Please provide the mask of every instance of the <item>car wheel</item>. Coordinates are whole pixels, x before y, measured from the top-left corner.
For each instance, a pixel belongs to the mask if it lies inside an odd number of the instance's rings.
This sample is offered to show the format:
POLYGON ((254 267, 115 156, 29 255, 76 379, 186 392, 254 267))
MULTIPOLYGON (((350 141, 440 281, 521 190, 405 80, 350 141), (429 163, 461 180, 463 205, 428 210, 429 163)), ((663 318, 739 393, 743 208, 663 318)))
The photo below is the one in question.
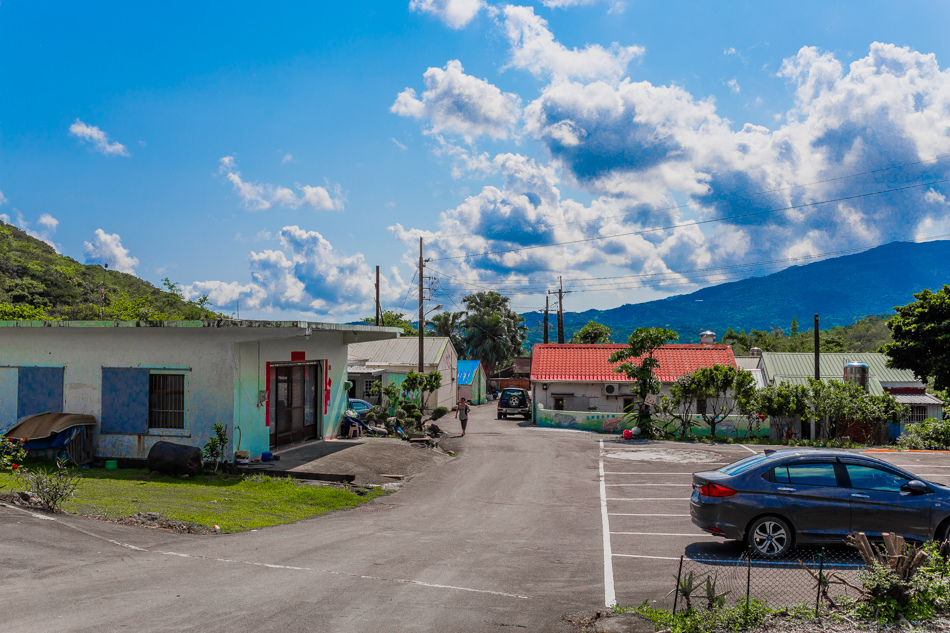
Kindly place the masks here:
POLYGON ((787 522, 777 517, 767 516, 758 519, 750 526, 747 539, 750 549, 756 554, 765 558, 778 558, 790 551, 793 543, 793 531, 787 522))
POLYGON ((941 543, 950 539, 950 518, 943 521, 939 526, 935 534, 935 542, 941 543))
POLYGON ((502 419, 503 415, 499 412, 497 412, 496 415, 496 419, 502 419))

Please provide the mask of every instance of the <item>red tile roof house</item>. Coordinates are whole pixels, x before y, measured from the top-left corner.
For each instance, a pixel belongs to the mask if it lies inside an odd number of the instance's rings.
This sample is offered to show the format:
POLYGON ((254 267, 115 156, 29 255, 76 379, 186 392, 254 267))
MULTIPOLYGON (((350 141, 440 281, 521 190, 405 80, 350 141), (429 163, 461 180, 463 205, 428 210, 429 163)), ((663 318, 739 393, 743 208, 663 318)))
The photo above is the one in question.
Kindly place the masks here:
MULTIPOLYGON (((633 423, 621 419, 623 408, 638 401, 634 394, 636 382, 613 370, 620 363, 609 363, 609 357, 615 352, 629 347, 624 344, 538 344, 533 347, 531 374, 532 399, 535 404, 535 420, 538 425, 599 431, 618 431, 631 427, 633 423)), ((658 349, 656 355, 659 362, 658 377, 661 382, 661 394, 669 395, 670 386, 680 377, 689 374, 700 368, 721 365, 737 367, 732 347, 719 344, 667 344, 658 349)))

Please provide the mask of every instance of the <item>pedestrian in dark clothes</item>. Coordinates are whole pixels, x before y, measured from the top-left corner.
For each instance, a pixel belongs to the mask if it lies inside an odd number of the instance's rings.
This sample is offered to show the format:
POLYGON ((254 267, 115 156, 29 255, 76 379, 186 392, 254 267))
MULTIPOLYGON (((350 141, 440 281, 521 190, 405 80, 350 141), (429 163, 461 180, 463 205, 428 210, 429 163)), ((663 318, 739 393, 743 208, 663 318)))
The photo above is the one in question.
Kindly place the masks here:
POLYGON ((465 436, 470 407, 466 401, 466 398, 462 397, 459 405, 456 411, 456 418, 458 418, 461 424, 462 432, 461 436, 465 436))

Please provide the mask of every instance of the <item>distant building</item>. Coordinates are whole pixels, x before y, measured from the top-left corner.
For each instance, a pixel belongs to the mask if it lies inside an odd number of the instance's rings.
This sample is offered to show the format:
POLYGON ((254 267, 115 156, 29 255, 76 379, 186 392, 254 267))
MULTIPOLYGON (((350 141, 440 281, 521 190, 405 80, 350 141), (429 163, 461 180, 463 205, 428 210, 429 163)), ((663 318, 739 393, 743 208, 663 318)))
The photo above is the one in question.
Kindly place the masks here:
MULTIPOLYGON (((348 379, 353 385, 352 392, 361 398, 376 380, 380 380, 382 386, 401 383, 409 371, 418 371, 419 342, 416 337, 401 337, 394 339, 354 343, 349 346, 348 379)), ((450 339, 446 337, 424 337, 424 373, 439 371, 442 376, 442 385, 437 392, 428 396, 425 408, 432 409, 441 405, 451 409, 458 404, 458 355, 450 339)), ((374 404, 378 403, 378 398, 365 398, 374 404)))
POLYGON ((469 402, 476 404, 484 404, 487 400, 487 379, 481 362, 476 360, 460 360, 458 363, 458 380, 459 390, 458 392, 459 400, 464 397, 469 402))

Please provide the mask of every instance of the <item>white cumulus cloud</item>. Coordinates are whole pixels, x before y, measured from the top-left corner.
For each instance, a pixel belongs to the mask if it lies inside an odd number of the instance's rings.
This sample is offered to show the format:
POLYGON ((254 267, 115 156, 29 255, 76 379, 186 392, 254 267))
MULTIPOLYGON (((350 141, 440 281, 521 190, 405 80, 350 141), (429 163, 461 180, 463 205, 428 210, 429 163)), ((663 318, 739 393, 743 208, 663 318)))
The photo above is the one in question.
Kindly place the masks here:
POLYGON ((590 80, 601 78, 618 78, 624 75, 630 62, 644 53, 644 48, 640 46, 624 46, 614 43, 609 49, 597 44, 591 44, 582 49, 569 49, 555 39, 553 33, 549 30, 547 21, 535 14, 532 7, 509 5, 503 9, 503 27, 512 49, 511 66, 528 71, 537 76, 548 76, 590 80))
POLYGON ((461 29, 471 22, 486 5, 483 0, 410 0, 410 9, 418 12, 431 14, 453 29, 461 29))
POLYGON ((219 173, 225 176, 241 199, 245 207, 252 210, 265 210, 275 206, 291 208, 306 206, 321 210, 344 210, 344 199, 342 188, 338 185, 332 187, 332 192, 323 186, 295 185, 299 195, 289 188, 279 185, 255 183, 244 180, 237 168, 236 162, 233 156, 226 156, 220 159, 219 173))
POLYGON ((122 246, 120 236, 116 234, 109 234, 100 228, 95 230, 95 236, 92 242, 84 242, 87 263, 107 264, 113 269, 124 273, 135 274, 135 267, 139 265, 139 260, 129 254, 129 250, 122 246))
POLYGON ((124 145, 116 141, 112 141, 106 133, 98 127, 86 124, 77 118, 75 122, 69 127, 69 133, 74 136, 85 142, 92 143, 94 149, 99 152, 108 155, 116 155, 128 157, 130 154, 124 145))
POLYGON ((425 89, 420 98, 413 88, 408 88, 399 94, 391 109, 393 113, 427 121, 431 133, 458 134, 470 142, 476 137, 487 136, 497 139, 505 139, 520 117, 520 101, 516 95, 503 92, 488 81, 465 74, 461 63, 457 60, 450 60, 444 68, 431 67, 424 74, 425 89))

